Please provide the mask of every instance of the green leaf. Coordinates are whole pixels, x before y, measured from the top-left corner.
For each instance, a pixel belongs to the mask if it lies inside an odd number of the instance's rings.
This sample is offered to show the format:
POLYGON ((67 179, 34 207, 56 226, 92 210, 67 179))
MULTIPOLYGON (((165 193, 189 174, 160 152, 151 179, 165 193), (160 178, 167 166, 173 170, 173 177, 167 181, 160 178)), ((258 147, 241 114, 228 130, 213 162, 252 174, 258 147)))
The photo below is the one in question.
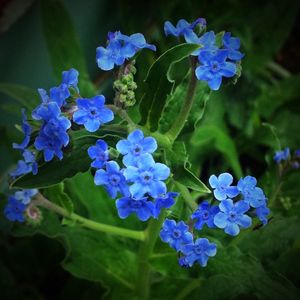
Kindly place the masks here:
POLYGON ((96 94, 96 91, 89 77, 84 56, 70 16, 61 0, 52 0, 50 1, 41 1, 42 22, 43 24, 44 33, 54 72, 55 75, 60 82, 62 71, 74 68, 78 70, 80 74, 79 81, 79 86, 81 93, 85 96, 92 96, 96 94))
POLYGON ((60 183, 58 184, 43 190, 43 194, 47 197, 46 198, 64 208, 70 213, 72 213, 74 209, 73 203, 70 197, 64 191, 64 183, 60 183))
POLYGON ((30 112, 40 101, 37 91, 21 85, 8 83, 0 83, 0 92, 9 96, 14 99, 18 101, 18 102, 22 107, 27 108, 30 112))
MULTIPOLYGON (((140 110, 142 118, 141 123, 146 125, 154 132, 158 127, 158 123, 167 100, 167 96, 173 92, 175 81, 171 76, 170 72, 171 66, 178 62, 179 62, 187 57, 193 52, 201 46, 192 44, 181 44, 170 49, 161 55, 152 65, 149 70, 145 81, 146 85, 145 92, 140 104, 140 110)), ((173 68, 171 72, 174 72, 173 68)))
POLYGON ((191 141, 192 145, 198 149, 201 149, 203 146, 208 144, 223 154, 227 159, 234 172, 237 177, 242 177, 242 172, 238 157, 238 153, 234 142, 226 132, 219 127, 212 125, 200 125, 196 130, 193 135, 191 141))

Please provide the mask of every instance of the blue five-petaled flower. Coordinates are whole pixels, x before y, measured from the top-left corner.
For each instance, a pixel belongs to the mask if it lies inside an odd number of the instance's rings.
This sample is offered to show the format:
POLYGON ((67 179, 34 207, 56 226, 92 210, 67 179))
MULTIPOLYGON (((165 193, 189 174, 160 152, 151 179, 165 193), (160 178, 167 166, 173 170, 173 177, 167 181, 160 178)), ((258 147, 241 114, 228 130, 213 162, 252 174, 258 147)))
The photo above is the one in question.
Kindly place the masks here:
POLYGON ((83 98, 81 99, 77 99, 77 104, 78 108, 73 115, 73 121, 80 125, 84 125, 85 129, 90 132, 94 132, 99 129, 100 125, 112 121, 114 117, 113 112, 109 109, 104 106, 105 102, 105 97, 102 95, 98 95, 90 99, 83 98))
POLYGON ((213 228, 216 227, 214 223, 214 216, 220 211, 218 206, 209 206, 211 205, 207 201, 203 201, 199 206, 197 210, 191 215, 191 219, 196 221, 194 226, 197 230, 201 230, 205 223, 209 228, 213 228))
POLYGON ((219 206, 220 212, 215 215, 214 220, 215 225, 220 228, 224 229, 225 233, 226 233, 232 236, 235 236, 239 234, 240 230, 239 226, 243 228, 247 228, 251 226, 252 222, 251 218, 244 213, 250 209, 249 205, 244 201, 240 201, 233 203, 232 199, 226 199, 221 202, 219 206))
POLYGON ((109 158, 109 153, 108 146, 104 140, 98 139, 96 143, 96 145, 90 146, 88 149, 88 154, 93 161, 91 164, 92 167, 97 168, 102 168, 105 164, 106 160, 107 162, 109 158))

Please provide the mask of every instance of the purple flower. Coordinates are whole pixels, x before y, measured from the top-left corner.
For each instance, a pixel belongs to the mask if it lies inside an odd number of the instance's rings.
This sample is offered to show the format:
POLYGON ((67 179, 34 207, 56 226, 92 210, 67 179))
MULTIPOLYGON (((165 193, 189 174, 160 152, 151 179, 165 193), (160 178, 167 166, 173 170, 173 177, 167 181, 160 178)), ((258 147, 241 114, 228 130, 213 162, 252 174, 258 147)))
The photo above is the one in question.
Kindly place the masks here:
POLYGON ((96 171, 94 179, 95 184, 98 185, 104 185, 111 198, 116 198, 118 193, 119 192, 126 197, 130 196, 127 184, 124 176, 120 170, 120 168, 118 164, 114 161, 110 161, 105 163, 106 170, 101 169, 96 171))
POLYGON ((228 50, 204 51, 204 50, 200 52, 198 59, 201 65, 196 68, 195 73, 198 80, 208 81, 207 82, 209 86, 212 90, 218 90, 222 82, 222 77, 228 78, 232 77, 236 74, 237 70, 236 65, 231 62, 227 62, 226 60, 228 56, 228 50))
POLYGON ((152 214, 154 207, 153 203, 146 198, 144 198, 137 200, 130 197, 125 197, 116 201, 116 208, 117 206, 119 216, 123 219, 127 218, 130 214, 135 213, 137 216, 141 221, 145 221, 149 219, 152 215, 152 214))
POLYGON ((238 195, 239 193, 238 188, 237 190, 236 186, 231 186, 233 179, 232 175, 228 173, 223 173, 216 177, 215 175, 211 175, 209 179, 209 183, 212 188, 214 189, 214 195, 217 200, 223 200, 227 198, 228 197, 232 198, 238 195))
POLYGON ((178 251, 182 251, 181 250, 184 245, 192 243, 193 239, 193 235, 188 231, 188 226, 182 221, 176 223, 174 220, 166 219, 163 224, 162 228, 160 232, 160 236, 162 240, 163 241, 167 243, 173 248, 178 251))
POLYGON ((170 174, 170 169, 166 165, 159 163, 155 163, 153 157, 149 154, 145 154, 140 157, 137 163, 137 167, 132 166, 128 166, 124 171, 124 175, 127 181, 133 183, 129 188, 132 196, 137 199, 143 198, 147 193, 151 196, 155 198, 161 195, 166 193, 166 184, 162 181, 168 178, 170 174))
POLYGON ((124 155, 123 161, 124 165, 129 166, 136 166, 137 161, 141 156, 142 155, 146 153, 152 153, 157 149, 157 145, 156 140, 152 137, 144 137, 144 133, 140 130, 136 130, 129 134, 127 139, 125 140, 121 140, 117 143, 116 147, 119 152, 124 155))
POLYGON ((212 243, 210 243, 208 239, 204 238, 199 238, 193 243, 182 246, 181 252, 185 255, 184 261, 191 267, 195 262, 198 262, 202 267, 206 267, 209 257, 212 257, 216 255, 217 249, 216 244, 212 243))
POLYGON ((11 221, 16 221, 21 222, 21 223, 25 221, 24 213, 27 206, 20 201, 11 196, 10 198, 9 196, 8 202, 4 208, 4 213, 7 219, 11 221))
POLYGON ((241 60, 244 56, 239 50, 240 46, 240 39, 235 37, 231 37, 231 33, 230 32, 226 32, 223 37, 223 44, 226 50, 227 49, 229 51, 228 56, 229 59, 233 61, 237 61, 241 60))
POLYGON ((80 125, 84 125, 85 129, 90 132, 94 132, 99 129, 100 125, 112 121, 114 117, 113 113, 109 108, 104 107, 105 102, 105 98, 102 94, 89 99, 84 98, 80 99, 77 99, 77 103, 78 109, 73 115, 73 121, 80 125))
POLYGON ((239 201, 234 204, 231 199, 226 199, 221 202, 219 206, 220 212, 215 215, 214 220, 215 225, 220 228, 225 229, 225 233, 226 233, 232 236, 237 236, 240 231, 239 226, 243 228, 247 228, 251 226, 252 222, 251 218, 247 214, 243 214, 249 210, 249 205, 244 201, 239 201))
POLYGON ((102 168, 107 160, 109 159, 109 154, 108 147, 105 141, 98 139, 95 146, 90 146, 88 149, 88 154, 90 157, 90 158, 94 160, 91 164, 92 167, 97 168, 102 168))
POLYGON ((191 219, 196 221, 195 225, 194 226, 197 230, 201 230, 205 223, 209 228, 213 228, 216 227, 214 223, 214 216, 220 211, 218 206, 209 206, 211 205, 207 201, 203 201, 199 206, 197 210, 191 215, 191 219))

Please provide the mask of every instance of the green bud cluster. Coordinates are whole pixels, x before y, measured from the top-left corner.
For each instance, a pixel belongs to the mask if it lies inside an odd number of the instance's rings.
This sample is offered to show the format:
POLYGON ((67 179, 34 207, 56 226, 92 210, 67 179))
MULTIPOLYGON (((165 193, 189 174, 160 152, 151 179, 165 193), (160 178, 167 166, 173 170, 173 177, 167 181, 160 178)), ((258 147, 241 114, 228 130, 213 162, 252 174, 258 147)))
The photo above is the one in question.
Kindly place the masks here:
POLYGON ((134 65, 132 64, 128 64, 124 69, 117 80, 115 81, 113 86, 115 91, 115 103, 119 103, 124 106, 127 107, 132 106, 134 105, 136 101, 135 96, 135 91, 137 87, 137 85, 135 81, 134 80, 134 74, 136 73, 136 69, 134 65))

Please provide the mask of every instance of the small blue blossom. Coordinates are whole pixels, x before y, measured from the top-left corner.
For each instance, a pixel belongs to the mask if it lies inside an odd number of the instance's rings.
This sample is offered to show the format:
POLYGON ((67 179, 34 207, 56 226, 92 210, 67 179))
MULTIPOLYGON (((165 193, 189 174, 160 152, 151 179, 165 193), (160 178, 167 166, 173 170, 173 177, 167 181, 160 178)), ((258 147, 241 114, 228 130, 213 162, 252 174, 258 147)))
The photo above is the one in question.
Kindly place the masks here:
POLYGON ((102 47, 98 47, 96 50, 96 60, 99 68, 106 71, 113 69, 115 65, 119 66, 124 64, 125 60, 130 58, 134 56, 136 52, 144 48, 147 48, 154 51, 157 50, 155 46, 147 43, 144 37, 141 33, 137 33, 130 36, 127 36, 118 31, 116 32, 110 32, 108 35, 108 44, 106 48, 102 47))
POLYGON ((114 161, 110 161, 105 163, 106 170, 101 169, 96 171, 94 179, 95 184, 98 185, 104 185, 111 198, 116 198, 118 193, 119 192, 126 197, 129 197, 130 195, 126 181, 124 176, 120 170, 120 168, 118 164, 114 161))
POLYGON ((89 99, 84 98, 80 99, 77 99, 77 103, 78 109, 73 115, 73 121, 80 125, 84 125, 85 129, 90 132, 94 132, 99 129, 100 125, 112 121, 114 117, 113 112, 109 109, 104 106, 105 102, 105 98, 102 94, 89 99))
POLYGON ((121 140, 117 143, 116 147, 119 152, 124 155, 123 161, 124 165, 129 166, 135 166, 137 161, 141 156, 142 155, 146 153, 152 153, 157 149, 157 145, 156 140, 152 137, 144 137, 144 133, 140 130, 136 130, 131 133, 128 136, 127 140, 121 140))
POLYGON ((15 178, 22 175, 27 174, 31 172, 34 174, 32 175, 36 175, 38 170, 38 166, 35 160, 35 156, 33 152, 27 149, 25 149, 22 154, 24 159, 25 160, 19 160, 17 163, 17 168, 12 171, 8 174, 12 177, 15 178))
POLYGON ((25 111, 25 109, 22 109, 22 129, 25 136, 21 144, 13 143, 13 148, 16 149, 24 150, 28 145, 30 140, 30 136, 32 131, 31 127, 28 122, 27 119, 25 111))
POLYGON ((146 198, 144 198, 137 200, 130 197, 125 197, 116 201, 116 208, 117 206, 119 216, 123 219, 127 218, 130 214, 135 213, 137 216, 141 221, 145 221, 149 219, 152 215, 154 207, 153 203, 146 198))
POLYGON ((191 54, 194 56, 199 56, 199 54, 203 51, 215 51, 218 49, 216 45, 216 36, 214 32, 212 31, 210 31, 203 34, 203 35, 199 37, 195 34, 190 36, 186 38, 186 42, 188 43, 192 43, 201 45, 201 48, 196 50, 191 54))
POLYGON ((264 226, 265 225, 268 223, 268 218, 267 218, 270 213, 270 209, 264 205, 265 206, 258 207, 255 211, 256 215, 261 222, 262 222, 264 226))
POLYGON ((71 69, 67 71, 63 71, 62 74, 62 84, 64 84, 68 86, 68 87, 72 87, 76 89, 78 92, 77 84, 78 86, 78 79, 79 73, 76 69, 72 68, 71 69))
POLYGON ((282 162, 280 161, 285 161, 289 159, 290 155, 290 150, 288 147, 283 150, 281 151, 276 151, 274 157, 273 156, 274 161, 278 164, 282 162))
POLYGON ((210 256, 211 257, 212 257, 216 255, 217 249, 216 244, 212 243, 210 243, 208 239, 204 238, 199 238, 193 243, 182 246, 181 252, 185 255, 184 258, 184 262, 188 264, 190 267, 196 262, 197 262, 201 265, 199 266, 205 267, 210 256))
POLYGON ((239 192, 236 186, 231 186, 233 179, 232 175, 228 173, 223 173, 216 177, 215 175, 211 175, 209 179, 209 183, 210 185, 214 190, 214 195, 217 200, 223 200, 227 198, 227 197, 232 198, 238 195, 240 193, 239 192))
POLYGON ((166 193, 166 184, 162 181, 168 178, 170 174, 170 169, 165 165, 161 163, 155 163, 153 157, 149 154, 143 154, 137 162, 137 167, 132 166, 128 166, 124 171, 124 175, 127 181, 133 183, 130 187, 130 191, 132 196, 137 199, 143 198, 147 193, 151 196, 155 198, 161 195, 166 193))
POLYGON ((67 85, 65 84, 61 84, 61 85, 56 87, 52 87, 50 90, 50 100, 56 102, 59 107, 66 105, 66 99, 70 97, 70 93, 67 85))
POLYGON ((21 222, 21 223, 25 221, 24 213, 26 209, 26 205, 24 204, 20 201, 11 196, 10 196, 8 200, 8 202, 4 208, 4 213, 7 219, 11 221, 16 221, 21 222))
POLYGON ((30 202, 33 196, 35 196, 38 192, 38 190, 36 189, 26 189, 19 191, 15 192, 14 197, 16 199, 22 203, 26 205, 28 205, 30 202))
POLYGON ((300 157, 300 150, 295 150, 295 155, 296 157, 300 157))
POLYGON ((233 61, 237 61, 241 60, 244 56, 239 50, 240 46, 240 39, 235 37, 231 37, 231 33, 230 32, 226 32, 223 37, 223 44, 226 50, 227 49, 229 51, 228 56, 229 59, 233 61))
POLYGON ((214 220, 215 225, 220 228, 225 229, 225 233, 226 233, 232 236, 235 236, 239 234, 240 230, 239 226, 243 228, 247 228, 251 226, 252 222, 251 218, 247 214, 243 214, 249 210, 249 205, 244 201, 239 201, 234 204, 231 199, 226 199, 221 202, 219 206, 220 212, 215 215, 214 220))
POLYGON ((51 102, 47 102, 40 105, 32 111, 32 115, 33 119, 38 120, 49 121, 49 120, 54 118, 58 118, 61 113, 61 112, 60 108, 56 102, 52 101, 51 102))
POLYGON ((105 164, 107 160, 108 162, 109 157, 109 153, 108 146, 104 140, 98 139, 95 146, 90 146, 88 149, 88 154, 90 158, 94 160, 91 164, 92 167, 97 168, 102 168, 105 164))
POLYGON ((230 78, 234 76, 237 72, 237 68, 235 64, 231 62, 227 62, 226 60, 228 56, 228 50, 222 50, 210 51, 201 51, 198 58, 200 63, 200 65, 196 68, 195 73, 198 80, 208 81, 207 82, 209 86, 212 90, 218 90, 222 82, 222 77, 230 78))
POLYGON ((249 204, 251 206, 255 208, 265 205, 267 200, 264 194, 262 189, 258 187, 256 187, 257 181, 255 177, 249 176, 244 177, 246 178, 241 178, 237 184, 237 188, 241 193, 243 197, 243 200, 249 204))
POLYGON ((200 24, 202 31, 206 26, 206 20, 203 18, 198 18, 197 20, 192 23, 188 23, 185 19, 180 19, 177 23, 176 28, 171 22, 167 21, 166 21, 164 25, 164 31, 166 36, 171 35, 176 36, 174 37, 184 36, 187 40, 191 35, 196 34, 192 31, 196 26, 196 25, 200 24))
POLYGON ((161 209, 165 208, 169 208, 174 205, 175 201, 174 198, 175 198, 180 194, 176 192, 168 192, 167 194, 163 195, 161 195, 155 199, 154 206, 153 215, 156 219, 158 217, 161 211, 161 209))
POLYGON ((209 206, 211 205, 207 201, 203 201, 199 206, 197 210, 191 215, 191 219, 196 221, 195 225, 194 226, 197 230, 201 230, 205 223, 209 228, 213 228, 216 227, 214 223, 214 216, 220 211, 218 206, 209 206))
POLYGON ((181 256, 178 260, 178 264, 182 267, 185 268, 189 268, 189 264, 185 256, 181 256))
POLYGON ((193 235, 188 231, 189 227, 182 221, 181 221, 177 223, 173 220, 169 219, 166 219, 163 224, 162 228, 160 232, 160 236, 162 240, 163 241, 167 243, 173 248, 177 251, 181 251, 182 247, 187 244, 189 244, 193 242, 193 235))

